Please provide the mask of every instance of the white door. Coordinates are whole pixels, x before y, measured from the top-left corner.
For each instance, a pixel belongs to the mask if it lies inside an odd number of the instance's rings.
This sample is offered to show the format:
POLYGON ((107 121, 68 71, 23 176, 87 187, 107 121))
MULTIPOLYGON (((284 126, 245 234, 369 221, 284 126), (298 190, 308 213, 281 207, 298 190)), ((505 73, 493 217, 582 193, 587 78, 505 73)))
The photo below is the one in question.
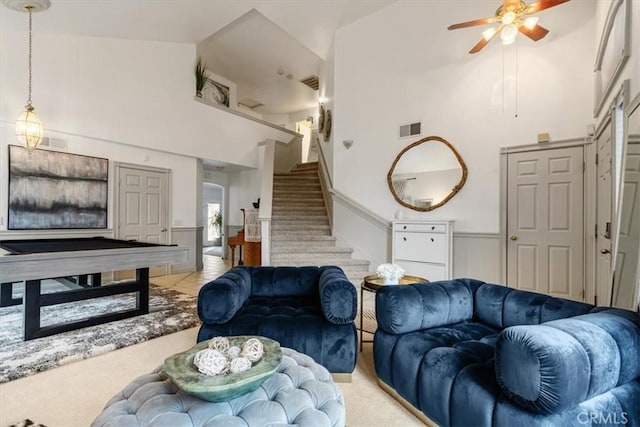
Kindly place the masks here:
MULTIPOLYGON (((125 240, 130 239, 153 243, 165 244, 169 243, 168 232, 168 172, 151 170, 126 166, 119 166, 118 197, 118 211, 117 237, 125 240)), ((167 275, 167 266, 150 268, 150 276, 167 275)))
POLYGON ((580 301, 584 301, 584 196, 583 147, 570 147, 508 154, 507 189, 507 284, 512 287, 580 301))
POLYGON ((629 141, 625 161, 625 168, 623 172, 624 182, 622 192, 623 202, 621 206, 618 240, 617 245, 614 292, 612 300, 615 307, 634 309, 636 301, 636 292, 635 285, 637 280, 638 258, 638 242, 640 242, 640 194, 640 141, 629 141))
POLYGON ((612 141, 611 124, 609 123, 600 134, 597 140, 597 169, 596 228, 596 305, 609 305, 611 296, 611 285, 612 275, 611 255, 612 249, 611 230, 613 206, 612 197, 612 141))

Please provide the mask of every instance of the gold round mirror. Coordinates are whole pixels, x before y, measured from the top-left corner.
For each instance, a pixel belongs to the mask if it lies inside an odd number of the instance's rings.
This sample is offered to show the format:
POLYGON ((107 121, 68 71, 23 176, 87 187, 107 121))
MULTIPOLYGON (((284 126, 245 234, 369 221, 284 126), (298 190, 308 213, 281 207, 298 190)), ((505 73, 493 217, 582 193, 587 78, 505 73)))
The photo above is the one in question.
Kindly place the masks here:
POLYGON ((467 167, 457 151, 449 142, 439 136, 429 136, 413 143, 402 150, 395 159, 387 175, 387 183, 392 194, 398 203, 410 209, 426 212, 442 206, 460 191, 467 179, 467 167))

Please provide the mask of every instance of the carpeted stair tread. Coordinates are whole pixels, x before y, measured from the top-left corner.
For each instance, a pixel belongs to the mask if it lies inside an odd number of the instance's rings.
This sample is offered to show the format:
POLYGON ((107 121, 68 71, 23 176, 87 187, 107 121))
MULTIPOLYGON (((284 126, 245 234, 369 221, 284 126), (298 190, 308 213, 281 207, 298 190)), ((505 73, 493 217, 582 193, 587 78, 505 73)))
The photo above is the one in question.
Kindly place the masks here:
POLYGON ((272 212, 277 212, 277 215, 302 215, 315 214, 313 215, 322 214, 326 214, 326 210, 325 206, 302 206, 295 208, 287 207, 283 205, 274 205, 272 212))
POLYGON ((298 224, 302 221, 303 222, 319 222, 328 223, 328 219, 326 215, 308 215, 296 216, 290 215, 292 216, 280 215, 272 215, 272 221, 274 220, 279 223, 286 224, 284 223, 298 224))
POLYGON ((272 247, 272 255, 287 254, 298 254, 302 252, 307 253, 321 253, 326 254, 330 253, 335 254, 351 254, 354 250, 350 248, 332 246, 308 245, 303 251, 297 246, 292 246, 277 248, 278 249, 272 247))
POLYGON ((277 198, 300 199, 318 199, 322 200, 322 195, 321 191, 290 190, 282 191, 278 190, 274 190, 273 195, 274 199, 277 198))
MULTIPOLYGON (((311 234, 306 237, 306 241, 312 242, 323 241, 327 241, 335 243, 336 242, 336 238, 332 236, 328 235, 311 234)), ((295 235, 289 235, 282 233, 281 234, 273 235, 271 240, 274 242, 279 242, 290 241, 301 242, 299 236, 295 235)))
POLYGON ((321 185, 317 183, 312 181, 308 181, 292 182, 289 180, 279 181, 274 181, 273 186, 274 190, 287 189, 306 189, 321 190, 321 185))
POLYGON ((289 265, 293 266, 314 265, 337 265, 344 269, 344 266, 368 266, 370 261, 363 260, 343 259, 319 257, 308 258, 308 253, 306 258, 301 257, 293 259, 291 258, 282 258, 272 259, 272 264, 276 266, 282 265, 283 266, 289 265))
POLYGON ((308 164, 299 164, 290 173, 274 174, 273 206, 271 227, 272 233, 271 264, 275 266, 337 265, 342 268, 349 279, 358 290, 363 277, 368 275, 369 262, 364 260, 355 260, 351 258, 354 249, 336 246, 336 238, 332 236, 318 172, 318 162, 308 164))

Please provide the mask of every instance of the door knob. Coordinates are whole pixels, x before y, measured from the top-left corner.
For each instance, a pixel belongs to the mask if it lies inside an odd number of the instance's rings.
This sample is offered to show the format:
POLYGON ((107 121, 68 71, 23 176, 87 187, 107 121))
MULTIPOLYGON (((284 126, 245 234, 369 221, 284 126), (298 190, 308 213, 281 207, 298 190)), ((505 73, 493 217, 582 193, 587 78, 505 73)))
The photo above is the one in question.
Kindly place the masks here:
POLYGON ((159 231, 163 232, 167 232, 167 228, 164 228, 159 231))
POLYGON ((518 239, 517 236, 513 235, 509 238, 513 241, 516 241, 518 239))
POLYGON ((606 249, 601 249, 600 252, 601 254, 605 255, 610 253, 610 250, 606 249))

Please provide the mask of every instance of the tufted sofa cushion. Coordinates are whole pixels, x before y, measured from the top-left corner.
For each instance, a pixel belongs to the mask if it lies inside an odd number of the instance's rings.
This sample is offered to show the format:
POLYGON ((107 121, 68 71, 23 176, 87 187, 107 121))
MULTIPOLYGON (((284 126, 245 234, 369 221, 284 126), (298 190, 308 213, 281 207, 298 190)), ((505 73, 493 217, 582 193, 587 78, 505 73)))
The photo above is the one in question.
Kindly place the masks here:
POLYGON ((330 373, 307 356, 283 347, 283 359, 276 372, 255 391, 230 401, 214 403, 201 400, 180 390, 158 369, 152 373, 138 378, 107 403, 106 407, 93 423, 91 427, 138 427, 150 425, 157 427, 189 427, 193 426, 220 427, 306 426, 313 427, 345 426, 345 411, 343 395, 339 387, 332 381, 330 373))
POLYGON ((318 286, 320 297, 320 304, 325 318, 330 322, 338 325, 347 324, 353 322, 357 313, 357 296, 354 285, 346 278, 343 271, 339 267, 331 266, 320 267, 320 275, 318 281, 318 286))
POLYGON ((357 294, 355 288, 340 268, 335 266, 283 267, 242 267, 234 268, 202 287, 198 297, 198 313, 203 323, 198 334, 198 342, 218 336, 243 335, 261 335, 276 340, 284 347, 292 348, 308 355, 333 373, 352 373, 357 359, 357 334, 354 321, 357 311, 357 294))
POLYGON ((383 287, 376 295, 376 312, 378 324, 373 343, 375 369, 381 383, 385 384, 438 425, 447 426, 581 426, 591 424, 621 425, 640 425, 640 339, 637 314, 628 311, 597 308, 581 303, 485 283, 474 279, 458 279, 427 284, 383 287))
POLYGON ((607 310, 600 312, 550 322, 535 326, 517 326, 505 329, 499 336, 496 354, 496 377, 505 394, 518 404, 534 412, 551 414, 560 411, 640 377, 640 326, 627 314, 619 310, 607 310))

